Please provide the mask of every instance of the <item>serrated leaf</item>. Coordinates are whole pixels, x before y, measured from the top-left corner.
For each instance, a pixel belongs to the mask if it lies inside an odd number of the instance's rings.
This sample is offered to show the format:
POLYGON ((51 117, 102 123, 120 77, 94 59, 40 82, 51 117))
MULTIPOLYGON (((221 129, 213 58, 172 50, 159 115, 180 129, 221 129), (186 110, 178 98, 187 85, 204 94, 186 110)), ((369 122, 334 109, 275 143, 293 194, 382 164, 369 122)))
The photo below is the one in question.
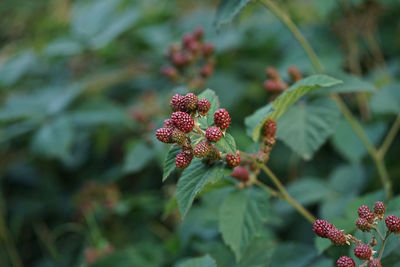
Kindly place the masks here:
POLYGON ((236 146, 235 139, 230 134, 226 133, 225 134, 216 144, 219 149, 223 151, 228 152, 234 155, 236 155, 236 146))
POLYGON ((378 90, 375 85, 356 76, 348 74, 341 72, 336 72, 334 73, 330 73, 328 74, 332 76, 343 81, 343 83, 318 91, 316 92, 321 93, 329 93, 327 94, 334 93, 341 93, 364 92, 377 92, 378 90))
POLYGON ((277 120, 291 105, 301 97, 311 91, 323 87, 329 87, 341 83, 341 81, 326 75, 312 75, 295 83, 281 94, 276 100, 269 104, 259 109, 254 113, 250 116, 245 119, 245 123, 247 127, 247 131, 250 137, 251 136, 255 142, 259 139, 261 129, 266 120, 269 119, 277 120))
POLYGON ((324 98, 308 103, 300 103, 289 108, 287 112, 281 117, 277 121, 278 128, 277 133, 277 138, 281 140, 294 151, 300 155, 304 160, 310 160, 315 151, 327 140, 330 135, 334 133, 335 128, 339 121, 340 117, 340 112, 335 103, 329 99, 324 98))
POLYGON ((250 1, 251 0, 222 0, 219 5, 217 10, 216 17, 214 23, 217 27, 220 27, 221 25, 230 23, 242 10, 250 1))
POLYGON ((211 258, 207 253, 207 255, 200 257, 193 258, 185 260, 175 265, 175 267, 215 267, 217 266, 216 263, 213 258, 211 258))
POLYGON ((268 193, 257 191, 253 189, 245 190, 234 191, 225 197, 220 209, 219 218, 219 226, 224 242, 231 247, 235 255, 237 262, 241 259, 243 252, 253 239, 259 232, 264 221, 266 221, 268 213, 268 193))
POLYGON ((192 204, 193 201, 196 196, 208 182, 215 182, 219 179, 226 176, 230 175, 233 170, 228 169, 221 163, 217 163, 212 166, 208 166, 202 163, 200 159, 194 159, 190 165, 184 170, 178 182, 177 187, 177 194, 178 204, 182 219, 185 217, 192 204))
POLYGON ((163 176, 162 181, 164 182, 169 176, 175 168, 176 167, 175 162, 175 158, 181 149, 179 146, 172 146, 169 150, 166 157, 165 158, 163 164, 163 176))
POLYGON ((400 114, 400 84, 393 84, 391 85, 386 87, 371 97, 371 107, 374 112, 381 114, 400 114))
POLYGON ((153 158, 154 154, 154 150, 150 147, 144 142, 138 142, 129 148, 125 157, 124 165, 123 170, 126 173, 131 173, 136 172, 140 170, 153 158))
POLYGON ((268 266, 272 256, 274 249, 273 249, 275 245, 274 241, 268 238, 264 237, 256 237, 246 249, 243 254, 242 258, 239 263, 239 266, 244 267, 255 267, 268 266))
POLYGON ((198 95, 198 99, 200 99, 205 98, 209 100, 211 104, 209 112, 207 116, 199 118, 199 121, 201 128, 206 128, 214 124, 214 112, 218 109, 220 105, 218 97, 214 91, 210 89, 207 89, 198 95))

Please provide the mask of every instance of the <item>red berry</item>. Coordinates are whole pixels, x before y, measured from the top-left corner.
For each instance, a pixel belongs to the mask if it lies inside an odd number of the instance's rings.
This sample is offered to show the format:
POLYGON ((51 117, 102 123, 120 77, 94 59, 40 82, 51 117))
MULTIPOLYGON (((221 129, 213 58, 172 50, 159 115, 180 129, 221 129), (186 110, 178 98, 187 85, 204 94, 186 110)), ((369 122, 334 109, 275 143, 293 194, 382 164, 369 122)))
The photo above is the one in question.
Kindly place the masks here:
POLYGON ((198 111, 201 116, 203 116, 207 115, 209 110, 211 106, 211 104, 209 100, 205 98, 198 100, 198 111))
POLYGON ((182 96, 179 94, 175 94, 172 98, 170 102, 171 109, 174 111, 184 111, 186 110, 181 110, 182 106, 182 102, 184 102, 184 96, 182 96))
POLYGON ((209 153, 207 157, 210 159, 221 159, 221 154, 217 147, 211 144, 211 148, 209 153))
POLYGON ((194 30, 193 34, 196 39, 200 41, 202 40, 204 35, 204 31, 202 27, 198 27, 194 30))
POLYGON ((393 232, 397 234, 400 234, 400 218, 394 215, 390 215, 386 217, 385 222, 385 223, 387 227, 388 231, 393 232))
POLYGON ((160 141, 166 143, 172 143, 172 128, 161 128, 156 131, 156 138, 160 141))
POLYGON ((354 253, 356 257, 362 260, 366 260, 370 259, 371 255, 372 255, 372 251, 370 247, 369 246, 364 244, 359 244, 361 245, 357 245, 354 249, 354 253))
POLYGON ((290 77, 293 82, 296 82, 302 79, 302 75, 299 69, 295 66, 289 66, 287 72, 288 70, 288 73, 290 77))
POLYGON ((193 129, 194 125, 194 121, 192 117, 188 114, 184 112, 180 111, 179 111, 172 113, 171 118, 173 121, 176 127, 177 128, 182 131, 186 133, 191 132, 193 129))
POLYGON ((337 261, 337 267, 354 267, 356 266, 354 260, 352 258, 345 256, 340 257, 337 261))
POLYGON ((229 113, 225 110, 225 109, 221 108, 217 110, 216 110, 214 114, 214 121, 215 125, 221 129, 221 130, 225 130, 226 129, 230 126, 231 120, 229 113))
POLYGON ((235 166, 233 173, 232 172, 231 176, 241 181, 248 181, 249 179, 249 172, 245 167, 241 166, 237 166, 236 168, 235 166))
POLYGON ((326 238, 329 231, 333 228, 335 228, 332 224, 325 220, 317 220, 314 222, 313 229, 314 233, 321 237, 326 238))
POLYGON ((338 229, 334 228, 330 229, 327 235, 327 239, 328 237, 331 241, 333 243, 337 245, 344 245, 346 242, 346 238, 342 231, 338 229))
POLYGON ((177 53, 173 53, 171 57, 171 60, 174 66, 175 65, 177 67, 181 67, 185 65, 189 60, 186 55, 180 52, 175 52, 177 53))
POLYGON ((191 34, 187 33, 189 34, 185 34, 182 38, 182 42, 183 46, 187 48, 191 43, 196 42, 196 41, 195 37, 191 34))
POLYGON ((192 111, 197 109, 198 103, 198 99, 196 95, 192 93, 189 93, 184 96, 185 107, 187 111, 192 111))
POLYGON ((368 267, 382 267, 381 262, 379 259, 373 259, 368 262, 368 267))
POLYGON ((178 77, 178 72, 175 67, 169 66, 163 66, 161 69, 161 73, 165 76, 172 80, 176 80, 178 77))
POLYGON ((274 93, 281 92, 282 90, 279 82, 275 80, 269 79, 270 80, 266 80, 263 85, 265 90, 270 93, 274 93))
POLYGON ((199 158, 201 158, 207 156, 210 152, 211 148, 210 144, 206 141, 204 141, 196 145, 196 147, 194 149, 194 155, 199 158))
POLYGON ((186 139, 186 134, 180 130, 175 128, 173 128, 171 136, 171 140, 176 143, 178 144, 182 144, 185 143, 186 139))
POLYGON ((193 158, 193 154, 189 153, 189 154, 183 150, 179 152, 176 157, 175 160, 176 167, 181 168, 186 168, 191 162, 193 158))
POLYGON ((221 139, 222 135, 222 134, 221 130, 217 127, 213 126, 210 127, 206 129, 205 137, 206 137, 208 141, 212 142, 216 142, 221 139))
POLYGON ((362 218, 358 218, 356 221, 356 227, 362 231, 370 231, 371 229, 371 225, 366 219, 362 218))
POLYGON ((358 214, 360 218, 364 218, 365 219, 370 223, 372 223, 374 219, 374 215, 372 211, 365 205, 362 205, 358 210, 358 214))
POLYGON ((164 119, 163 128, 173 128, 175 127, 174 122, 170 119, 166 119, 165 121, 164 119))
POLYGON ((273 67, 267 67, 266 70, 266 74, 267 78, 274 80, 276 80, 276 81, 280 79, 280 77, 279 73, 277 69, 273 67))
POLYGON ((211 43, 205 43, 203 46, 203 53, 205 57, 209 57, 210 56, 214 53, 215 49, 215 46, 211 43))
POLYGON ((236 156, 230 153, 227 153, 226 158, 226 162, 229 167, 233 168, 237 166, 241 163, 241 158, 239 154, 240 153, 236 153, 236 156))
POLYGON ((264 126, 264 130, 263 135, 266 137, 274 137, 276 132, 277 128, 276 122, 273 120, 269 119, 265 122, 264 126))
POLYGON ((211 76, 214 71, 214 68, 212 64, 204 64, 202 67, 201 71, 200 73, 203 78, 207 78, 207 77, 211 76))
POLYGON ((374 211, 375 215, 382 216, 383 216, 386 210, 385 204, 383 202, 379 201, 377 202, 375 202, 374 207, 374 211))

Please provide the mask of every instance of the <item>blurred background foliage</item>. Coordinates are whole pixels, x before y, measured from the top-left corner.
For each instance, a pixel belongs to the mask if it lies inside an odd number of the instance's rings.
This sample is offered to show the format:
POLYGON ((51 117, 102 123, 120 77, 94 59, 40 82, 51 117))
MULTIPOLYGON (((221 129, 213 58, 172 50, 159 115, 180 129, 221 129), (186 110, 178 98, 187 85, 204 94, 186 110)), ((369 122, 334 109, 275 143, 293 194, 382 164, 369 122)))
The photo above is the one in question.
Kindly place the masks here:
MULTIPOLYGON (((205 32, 204 39, 216 45, 216 63, 214 73, 197 92, 211 87, 219 96, 221 105, 229 111, 233 120, 231 132, 241 150, 251 151, 254 145, 246 133, 243 120, 258 107, 267 104, 268 94, 263 88, 266 66, 274 66, 284 74, 289 65, 297 65, 306 76, 314 71, 303 51, 285 27, 262 5, 252 1, 231 23, 232 13, 216 12, 219 1, 147 0, 1 0, 0 5, 0 183, 0 266, 52 266, 188 266, 182 259, 209 254, 221 266, 332 266, 338 249, 322 254, 324 245, 318 244, 316 250, 310 225, 283 202, 274 200, 267 224, 261 235, 252 242, 241 262, 235 263, 233 252, 223 243, 218 228, 218 209, 225 190, 213 190, 197 201, 183 223, 176 208, 175 184, 179 174, 175 173, 167 182, 162 183, 162 161, 169 148, 155 140, 154 132, 169 112, 168 99, 176 92, 185 93, 184 85, 171 82, 159 72, 166 63, 165 54, 170 44, 180 41, 183 34, 201 26, 205 32)), ((360 87, 384 88, 372 101, 367 114, 359 113, 369 137, 379 144, 400 109, 398 80, 400 47, 400 1, 332 0, 281 1, 315 49, 328 73, 340 73, 344 71, 363 77, 365 83, 360 87)), ((345 120, 337 122, 336 130, 311 159, 281 142, 274 148, 269 165, 284 180, 293 196, 318 216, 343 222, 346 216, 345 207, 360 201, 359 197, 382 196, 381 185, 376 171, 364 148, 345 120)), ((400 140, 396 139, 385 160, 397 195, 400 191, 400 140)), ((352 94, 348 93, 343 97, 356 113, 359 107, 352 94)), ((199 266, 206 266, 208 258, 203 258, 199 266)), ((356 84, 347 91, 355 91, 356 84)))

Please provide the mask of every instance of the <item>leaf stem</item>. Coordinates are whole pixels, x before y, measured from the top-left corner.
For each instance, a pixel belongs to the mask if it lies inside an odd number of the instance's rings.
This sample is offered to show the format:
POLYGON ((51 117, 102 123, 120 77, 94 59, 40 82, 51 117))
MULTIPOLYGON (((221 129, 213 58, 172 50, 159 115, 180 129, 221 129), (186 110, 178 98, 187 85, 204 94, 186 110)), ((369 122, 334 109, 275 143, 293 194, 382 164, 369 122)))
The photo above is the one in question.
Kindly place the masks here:
POLYGON ((388 133, 380 148, 378 149, 378 153, 379 157, 384 158, 390 146, 394 140, 400 128, 400 115, 398 115, 396 119, 388 133))
POLYGON ((386 243, 388 236, 389 238, 390 233, 391 232, 387 231, 384 239, 383 239, 381 248, 379 254, 379 260, 381 260, 381 258, 382 258, 386 243))
MULTIPOLYGON (((379 156, 378 151, 370 141, 362 127, 342 100, 338 94, 331 94, 331 98, 335 101, 337 105, 347 120, 366 148, 368 152, 373 159, 378 171, 378 173, 386 193, 386 199, 390 199, 392 196, 392 185, 385 165, 382 157, 379 156)), ((287 14, 282 11, 272 0, 261 0, 261 2, 269 8, 286 26, 291 32, 302 47, 306 53, 315 69, 320 73, 323 73, 323 68, 317 56, 309 43, 299 30, 297 27, 287 14)), ((395 125, 396 127, 400 126, 395 125)))
POLYGON ((282 198, 281 194, 272 188, 267 185, 263 183, 259 180, 256 177, 252 182, 257 185, 261 188, 265 190, 272 196, 276 197, 280 197, 282 198))

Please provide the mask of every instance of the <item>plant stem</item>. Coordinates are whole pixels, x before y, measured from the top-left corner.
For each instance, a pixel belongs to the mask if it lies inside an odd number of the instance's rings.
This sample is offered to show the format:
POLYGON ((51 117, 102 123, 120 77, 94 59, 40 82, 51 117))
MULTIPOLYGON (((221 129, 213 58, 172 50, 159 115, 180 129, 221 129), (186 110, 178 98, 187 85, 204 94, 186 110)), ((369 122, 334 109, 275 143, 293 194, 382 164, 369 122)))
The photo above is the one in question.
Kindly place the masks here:
MULTIPOLYGON (((331 94, 331 98, 335 101, 337 105, 348 121, 355 132, 359 137, 362 142, 366 148, 368 152, 373 159, 378 171, 379 176, 386 192, 386 198, 390 199, 392 195, 392 187, 390 179, 385 165, 382 158, 378 156, 378 151, 370 141, 365 132, 354 116, 351 112, 347 107, 338 94, 331 94)), ((315 69, 320 73, 324 72, 323 71, 323 67, 319 61, 317 56, 311 46, 288 15, 283 12, 272 0, 261 0, 261 2, 267 6, 286 26, 292 33, 302 47, 306 53, 315 69)))
POLYGON ((384 250, 388 236, 391 234, 389 233, 391 232, 387 231, 384 239, 383 240, 381 248, 379 254, 379 259, 380 261, 383 255, 384 250))
POLYGON ((267 185, 263 183, 259 180, 256 177, 252 182, 257 185, 261 188, 268 192, 271 196, 278 197, 282 197, 281 194, 267 185))
POLYGON ((380 148, 378 150, 378 154, 380 158, 384 158, 390 146, 394 140, 400 128, 400 115, 398 115, 396 119, 388 133, 380 148))

